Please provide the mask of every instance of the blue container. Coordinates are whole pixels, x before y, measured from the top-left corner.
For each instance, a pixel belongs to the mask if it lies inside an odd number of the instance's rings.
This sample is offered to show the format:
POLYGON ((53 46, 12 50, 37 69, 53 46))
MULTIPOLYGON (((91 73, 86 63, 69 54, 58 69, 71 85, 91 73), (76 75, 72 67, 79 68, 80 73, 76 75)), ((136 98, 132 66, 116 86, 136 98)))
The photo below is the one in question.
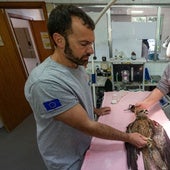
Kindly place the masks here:
MULTIPOLYGON (((153 53, 152 53, 148 55, 148 59, 151 60, 155 60, 154 55, 155 57, 155 54, 153 53)), ((158 55, 160 54, 156 54, 156 59, 157 60, 159 60, 158 55)))
POLYGON ((145 79, 146 81, 151 80, 149 73, 148 68, 145 68, 145 79))

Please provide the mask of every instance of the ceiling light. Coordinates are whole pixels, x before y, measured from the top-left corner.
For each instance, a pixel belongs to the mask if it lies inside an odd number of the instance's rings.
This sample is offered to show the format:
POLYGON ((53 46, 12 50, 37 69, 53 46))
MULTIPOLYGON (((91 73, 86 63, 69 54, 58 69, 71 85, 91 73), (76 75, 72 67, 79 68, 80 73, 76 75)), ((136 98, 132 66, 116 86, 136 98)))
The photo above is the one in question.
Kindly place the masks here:
POLYGON ((144 11, 139 10, 141 11, 133 10, 132 9, 131 14, 142 14, 144 11))

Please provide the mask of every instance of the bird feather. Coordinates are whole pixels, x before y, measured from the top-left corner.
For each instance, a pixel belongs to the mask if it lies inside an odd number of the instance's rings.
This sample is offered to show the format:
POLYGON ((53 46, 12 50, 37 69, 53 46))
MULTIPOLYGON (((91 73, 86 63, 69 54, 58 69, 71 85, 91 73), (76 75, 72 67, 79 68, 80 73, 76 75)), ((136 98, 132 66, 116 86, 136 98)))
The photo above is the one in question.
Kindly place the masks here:
POLYGON ((137 132, 148 138, 148 143, 146 147, 140 149, 129 143, 125 142, 125 146, 127 155, 127 164, 129 169, 134 170, 138 170, 137 160, 140 153, 142 153, 142 154, 144 165, 145 170, 170 170, 170 140, 167 134, 162 125, 161 125, 157 122, 148 118, 147 113, 148 115, 148 110, 137 110, 134 105, 130 105, 130 110, 136 114, 136 119, 127 126, 127 128, 126 132, 128 133, 132 133, 137 132))

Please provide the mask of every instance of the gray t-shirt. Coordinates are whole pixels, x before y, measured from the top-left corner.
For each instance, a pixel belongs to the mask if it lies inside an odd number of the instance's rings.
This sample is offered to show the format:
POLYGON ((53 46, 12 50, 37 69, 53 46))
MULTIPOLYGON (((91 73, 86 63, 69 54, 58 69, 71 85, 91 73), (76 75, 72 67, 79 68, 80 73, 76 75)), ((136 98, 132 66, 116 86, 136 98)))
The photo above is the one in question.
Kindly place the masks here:
POLYGON ((158 84, 157 87, 161 92, 165 95, 170 92, 170 64, 168 64, 165 69, 162 76, 161 75, 161 79, 158 84))
POLYGON ((89 83, 83 66, 80 66, 76 69, 66 67, 55 62, 49 57, 46 60, 32 71, 26 83, 25 88, 25 95, 30 104, 33 111, 37 126, 37 139, 40 152, 49 170, 64 170, 68 169, 73 170, 79 170, 81 166, 85 153, 89 146, 91 141, 91 137, 59 121, 54 120, 54 116, 58 115, 74 106, 79 103, 87 112, 90 119, 94 119, 93 110, 93 105, 91 93, 91 88, 89 83))

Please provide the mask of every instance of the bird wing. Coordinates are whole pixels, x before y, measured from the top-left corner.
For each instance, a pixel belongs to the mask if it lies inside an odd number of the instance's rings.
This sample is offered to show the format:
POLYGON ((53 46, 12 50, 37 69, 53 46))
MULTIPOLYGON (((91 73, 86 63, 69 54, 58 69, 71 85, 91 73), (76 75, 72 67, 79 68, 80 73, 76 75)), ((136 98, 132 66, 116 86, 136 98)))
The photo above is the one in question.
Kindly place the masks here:
MULTIPOLYGON (((148 117, 146 116, 142 117, 136 117, 136 119, 131 123, 127 126, 127 128, 126 132, 128 133, 132 133, 137 132, 145 136, 149 139, 150 139, 153 134, 153 133, 150 127, 150 122, 148 121, 148 117)), ((137 170, 138 168, 137 162, 138 156, 141 151, 141 149, 139 149, 133 145, 129 144, 130 143, 125 143, 125 147, 127 152, 127 164, 129 169, 133 170, 137 170)), ((146 157, 144 153, 143 158, 144 156, 144 160, 145 168, 147 165, 147 159, 145 159, 146 157)))
MULTIPOLYGON (((139 169, 138 168, 137 162, 139 151, 135 146, 127 142, 125 142, 125 145, 127 157, 127 161, 128 169, 135 170, 139 169)), ((133 129, 133 127, 132 129, 134 122, 135 124, 135 121, 131 123, 127 126, 127 128, 126 132, 128 133, 132 133, 133 129)))
POLYGON ((165 130, 162 125, 161 125, 157 122, 156 121, 152 121, 154 126, 153 127, 154 134, 153 139, 153 140, 161 155, 163 160, 166 164, 168 168, 168 170, 170 170, 170 140, 165 130))
POLYGON ((128 168, 131 168, 131 170, 137 170, 138 168, 137 162, 138 156, 139 153, 142 152, 145 170, 158 170, 162 169, 166 170, 170 170, 170 140, 166 132, 163 127, 157 122, 148 118, 146 114, 149 112, 146 110, 136 110, 136 108, 131 105, 129 110, 130 110, 136 114, 136 119, 131 123, 127 126, 127 128, 126 132, 129 133, 137 132, 148 138, 148 144, 146 147, 139 149, 132 145, 128 143, 125 143, 125 147, 127 151, 127 160, 128 168))

